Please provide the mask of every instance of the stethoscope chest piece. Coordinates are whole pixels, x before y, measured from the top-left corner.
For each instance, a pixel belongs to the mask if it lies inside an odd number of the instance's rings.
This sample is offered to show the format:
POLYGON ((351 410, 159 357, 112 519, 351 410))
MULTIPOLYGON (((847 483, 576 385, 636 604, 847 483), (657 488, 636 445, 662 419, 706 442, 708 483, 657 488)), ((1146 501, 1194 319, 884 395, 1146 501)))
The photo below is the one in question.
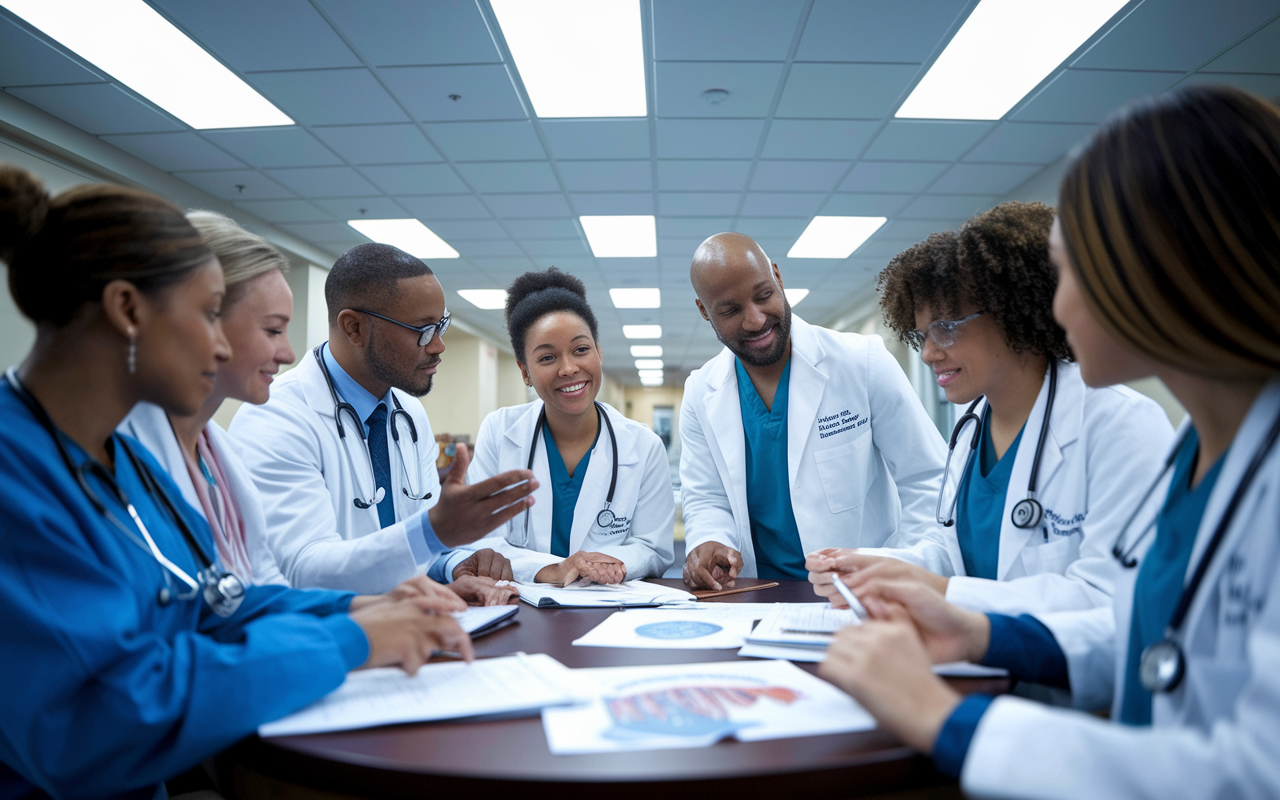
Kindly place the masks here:
POLYGON ((241 606, 245 593, 245 588, 241 580, 234 574, 211 569, 202 572, 200 576, 203 585, 202 589, 204 598, 213 612, 222 617, 230 617, 241 606))
POLYGON ((1140 658, 1139 671, 1140 682, 1144 688, 1153 693, 1165 693, 1173 691, 1180 684, 1185 672, 1184 656, 1180 645, 1171 638, 1165 638, 1147 646, 1143 651, 1140 658))
POLYGON ((1021 529, 1034 528, 1038 526, 1043 515, 1043 507, 1035 498, 1025 498, 1017 503, 1012 510, 1011 515, 1014 526, 1021 529))
POLYGON ((610 508, 603 508, 598 514, 596 518, 596 524, 598 528, 606 529, 611 528, 615 520, 615 515, 610 508))

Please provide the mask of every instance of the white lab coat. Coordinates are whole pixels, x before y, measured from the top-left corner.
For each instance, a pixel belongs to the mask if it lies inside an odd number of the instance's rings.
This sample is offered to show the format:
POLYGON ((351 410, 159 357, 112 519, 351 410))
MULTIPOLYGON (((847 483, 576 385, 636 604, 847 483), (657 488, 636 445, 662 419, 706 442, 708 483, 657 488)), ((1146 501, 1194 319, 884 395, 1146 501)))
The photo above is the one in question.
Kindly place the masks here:
MULTIPOLYGON (((228 482, 228 487, 240 512, 247 551, 254 574, 252 583, 256 585, 275 584, 288 585, 275 560, 267 543, 265 514, 255 485, 231 438, 217 423, 210 421, 205 428, 211 448, 228 482)), ((118 427, 119 431, 135 438, 150 451, 181 491, 184 499, 201 517, 205 515, 178 441, 164 410, 150 403, 140 401, 118 427)))
MULTIPOLYGON (((944 543, 931 535, 909 549, 860 552, 897 557, 951 577, 946 595, 949 602, 978 610, 1015 615, 1023 613, 1040 614, 1109 605, 1120 566, 1110 554, 1114 536, 1136 508, 1146 488, 1159 470, 1174 433, 1165 413, 1155 402, 1124 386, 1090 389, 1084 384, 1077 364, 1059 363, 1056 396, 1037 480, 1037 496, 1044 510, 1040 527, 1022 530, 1012 524, 1013 506, 1025 499, 1048 396, 1048 371, 1025 427, 1013 465, 1003 511, 996 581, 965 576, 955 526, 943 529, 944 543)), ((977 457, 969 445, 975 428, 971 423, 957 441, 947 499, 953 498, 970 456, 977 457)), ((981 418, 987 406, 984 399, 973 411, 981 418)))
POLYGON ((243 405, 233 419, 229 430, 259 490, 266 516, 268 542, 286 578, 294 587, 317 587, 371 594, 382 593, 431 566, 417 563, 410 546, 405 520, 439 501, 440 486, 435 464, 438 450, 425 410, 417 399, 397 390, 392 390, 417 426, 419 468, 413 464, 415 450, 406 429, 402 430, 399 448, 387 433, 396 523, 381 529, 376 505, 362 510, 354 505, 356 485, 350 464, 359 472, 359 485, 367 490, 374 485, 369 459, 354 422, 344 417, 352 461, 348 462, 335 424, 333 400, 317 360, 309 351, 298 365, 275 381, 268 402, 260 406, 243 405), (412 500, 403 493, 402 456, 416 486, 420 467, 423 484, 432 496, 425 501, 412 500))
MULTIPOLYGON (((788 414, 788 469, 792 507, 805 553, 828 547, 870 547, 912 544, 936 526, 934 507, 947 447, 899 367, 879 337, 837 332, 810 325, 793 315, 788 414)), ((742 553, 744 577, 756 577, 756 561, 748 516, 744 437, 734 356, 727 348, 687 378, 681 414, 681 497, 688 550, 714 540, 742 553)))
MULTIPOLYGON (((660 577, 673 562, 674 499, 668 460, 663 441, 644 424, 628 419, 612 407, 602 403, 618 439, 618 476, 611 508, 617 519, 607 532, 594 524, 607 496, 614 462, 607 428, 602 428, 584 476, 570 534, 569 552, 600 552, 625 562, 628 579, 660 577)), ((525 514, 519 515, 469 547, 490 547, 509 557, 516 580, 531 583, 540 569, 564 559, 550 553, 552 525, 553 495, 545 442, 538 441, 532 469, 540 485, 534 493, 535 503, 529 513, 529 545, 520 547, 510 543, 524 541, 525 514)), ((468 470, 467 482, 474 483, 505 471, 527 468, 530 446, 543 402, 539 401, 499 409, 485 417, 478 434, 474 458, 468 470)))
MULTIPOLYGON (((1275 447, 1263 463, 1238 508, 1227 533, 1195 597, 1179 637, 1187 657, 1185 678, 1175 692, 1154 697, 1152 728, 1134 728, 1012 697, 997 698, 978 725, 962 773, 962 785, 968 794, 984 797, 1053 798, 1280 798, 1280 606, 1280 447, 1275 447)), ((1133 590, 1138 568, 1124 570, 1117 582, 1114 607, 1043 616, 1066 655, 1073 700, 1079 707, 1096 708, 1112 702, 1112 716, 1117 716, 1129 637, 1133 590)), ((1280 410, 1280 381, 1273 380, 1252 407, 1231 446, 1207 504, 1187 571, 1189 580, 1257 448, 1280 410)), ((1164 478, 1128 532, 1131 542, 1164 503, 1170 478, 1164 478)))

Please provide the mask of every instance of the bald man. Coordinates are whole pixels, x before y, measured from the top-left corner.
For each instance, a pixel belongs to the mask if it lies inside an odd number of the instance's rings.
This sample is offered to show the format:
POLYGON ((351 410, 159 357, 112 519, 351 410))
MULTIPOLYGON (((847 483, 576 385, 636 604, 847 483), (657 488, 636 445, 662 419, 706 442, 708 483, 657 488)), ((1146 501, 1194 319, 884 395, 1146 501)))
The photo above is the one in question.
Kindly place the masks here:
POLYGON ((947 448, 898 365, 879 337, 837 332, 813 326, 792 315, 778 267, 752 238, 738 233, 721 233, 704 240, 695 253, 690 272, 698 308, 726 349, 688 377, 680 416, 682 504, 688 553, 683 578, 690 588, 729 589, 737 576, 805 580, 805 554, 824 548, 905 546, 938 533, 934 510, 947 448))

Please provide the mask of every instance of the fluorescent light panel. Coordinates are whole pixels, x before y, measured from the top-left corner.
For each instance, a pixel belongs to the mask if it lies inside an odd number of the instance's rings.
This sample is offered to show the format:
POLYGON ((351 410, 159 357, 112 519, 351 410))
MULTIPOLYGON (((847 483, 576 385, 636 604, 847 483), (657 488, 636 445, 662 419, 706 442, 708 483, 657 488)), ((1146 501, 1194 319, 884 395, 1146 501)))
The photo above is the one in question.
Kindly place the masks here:
POLYGON ((291 125, 295 122, 141 0, 0 0, 0 4, 16 15, 156 105, 196 129, 291 125))
POLYGON ((798 288, 785 288, 784 293, 789 304, 794 307, 810 294, 810 289, 798 288))
POLYGON ((997 120, 1002 117, 1126 4, 1125 0, 982 0, 896 113, 897 118, 997 120))
POLYGON ((614 216, 585 216, 579 217, 594 255, 599 258, 622 257, 653 257, 657 255, 655 218, 651 215, 618 215, 614 216))
POLYGON ((660 345, 634 345, 630 347, 630 355, 634 358, 661 358, 663 355, 663 347, 660 345))
POLYGON ((819 258, 846 259, 886 222, 887 217, 815 216, 788 253, 788 258, 819 258))
POLYGON ((642 380, 646 378, 662 380, 664 374, 662 370, 639 370, 638 373, 642 380))
POLYGON ((661 338, 662 334, 662 330, 660 325, 623 325, 623 337, 630 339, 652 339, 661 338))
POLYGON ((660 359, 635 359, 635 367, 639 370, 660 370, 664 369, 664 362, 660 359))
POLYGON ((659 377, 651 378, 641 377, 640 381, 643 386, 659 386, 663 385, 663 378, 659 377))
POLYGON ((495 289, 462 289, 457 292, 461 297, 479 309, 488 310, 496 310, 505 308, 507 297, 507 290, 495 289))
POLYGON ((615 308, 659 308, 661 303, 660 288, 616 288, 609 290, 610 296, 615 308))
POLYGON ((459 257, 459 253, 417 219, 358 219, 348 221, 348 225, 375 242, 392 245, 418 258, 450 259, 459 257))
POLYGON ((642 117, 648 115, 639 0, 491 0, 491 5, 535 112, 540 117, 642 117))

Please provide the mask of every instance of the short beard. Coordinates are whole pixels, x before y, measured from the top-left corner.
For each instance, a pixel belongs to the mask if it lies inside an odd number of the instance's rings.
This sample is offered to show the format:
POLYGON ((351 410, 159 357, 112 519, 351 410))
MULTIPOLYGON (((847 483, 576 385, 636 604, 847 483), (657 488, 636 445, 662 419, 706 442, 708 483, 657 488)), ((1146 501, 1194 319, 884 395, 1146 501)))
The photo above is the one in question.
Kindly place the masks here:
POLYGON ((379 381, 387 384, 416 398, 423 397, 432 390, 434 375, 428 375, 424 384, 412 382, 412 377, 417 365, 407 375, 401 370, 397 369, 398 364, 391 359, 385 357, 378 345, 379 341, 371 329, 365 353, 366 363, 370 371, 379 381))
POLYGON ((712 326, 717 339, 740 360, 747 365, 755 367, 766 367, 775 364, 784 357, 789 342, 791 327, 791 309, 789 303, 784 300, 784 314, 777 324, 777 335, 774 343, 766 352, 759 352, 746 348, 739 342, 731 342, 722 336, 714 324, 712 326))

